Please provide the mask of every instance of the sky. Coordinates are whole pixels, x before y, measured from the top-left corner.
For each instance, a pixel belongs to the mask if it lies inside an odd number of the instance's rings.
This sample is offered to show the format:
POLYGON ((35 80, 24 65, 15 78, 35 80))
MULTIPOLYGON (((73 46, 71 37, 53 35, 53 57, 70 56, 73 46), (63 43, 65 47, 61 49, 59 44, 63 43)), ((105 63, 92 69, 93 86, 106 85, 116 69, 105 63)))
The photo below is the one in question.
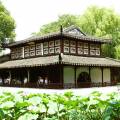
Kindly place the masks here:
POLYGON ((38 32, 41 26, 50 22, 57 20, 58 16, 64 14, 73 14, 78 15, 83 14, 83 13, 87 7, 91 5, 95 5, 103 7, 112 8, 118 13, 120 13, 120 0, 1 0, 6 8, 10 11, 11 15, 14 19, 16 23, 16 40, 22 40, 28 37, 34 32, 38 32))

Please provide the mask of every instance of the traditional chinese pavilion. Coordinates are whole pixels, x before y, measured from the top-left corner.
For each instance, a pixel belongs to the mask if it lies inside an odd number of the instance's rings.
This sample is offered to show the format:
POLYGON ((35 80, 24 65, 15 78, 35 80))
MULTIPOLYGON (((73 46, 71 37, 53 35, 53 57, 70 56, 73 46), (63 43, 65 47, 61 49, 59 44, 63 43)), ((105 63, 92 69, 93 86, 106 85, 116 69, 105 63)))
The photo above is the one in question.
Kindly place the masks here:
POLYGON ((102 54, 102 50, 101 46, 104 44, 110 44, 112 40, 108 39, 103 39, 89 36, 83 32, 77 27, 73 26, 62 30, 62 26, 59 32, 53 33, 47 35, 41 36, 35 36, 19 41, 7 44, 3 47, 10 48, 10 54, 0 57, 0 73, 1 85, 6 86, 30 87, 41 88, 70 88, 89 87, 100 86, 115 85, 120 79, 120 61, 110 58, 105 58, 102 54))

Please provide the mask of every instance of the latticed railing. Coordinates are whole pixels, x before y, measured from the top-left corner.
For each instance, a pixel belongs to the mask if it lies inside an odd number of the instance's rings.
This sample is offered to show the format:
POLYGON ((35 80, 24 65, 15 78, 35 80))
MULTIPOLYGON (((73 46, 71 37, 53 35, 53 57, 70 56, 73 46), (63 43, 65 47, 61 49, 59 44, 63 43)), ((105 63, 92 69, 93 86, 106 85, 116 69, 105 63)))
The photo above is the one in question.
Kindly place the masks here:
POLYGON ((65 83, 63 84, 59 83, 55 83, 43 84, 33 83, 19 84, 1 84, 0 86, 16 87, 33 88, 41 88, 54 89, 58 89, 65 88, 63 89, 74 88, 83 88, 98 87, 113 86, 117 84, 114 82, 108 82, 100 83, 102 82, 96 83, 89 82, 87 83, 76 83, 78 84, 70 83, 65 83))

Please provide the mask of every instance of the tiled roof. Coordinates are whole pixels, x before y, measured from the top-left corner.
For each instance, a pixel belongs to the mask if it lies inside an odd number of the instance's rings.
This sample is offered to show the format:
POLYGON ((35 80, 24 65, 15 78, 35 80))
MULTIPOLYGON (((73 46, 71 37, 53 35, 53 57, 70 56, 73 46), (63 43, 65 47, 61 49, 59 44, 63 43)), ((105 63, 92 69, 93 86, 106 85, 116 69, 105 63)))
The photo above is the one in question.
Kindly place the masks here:
POLYGON ((62 55, 62 63, 65 64, 75 65, 88 66, 97 66, 112 67, 120 67, 120 61, 110 58, 106 58, 92 57, 82 57, 78 56, 66 55, 62 55))
MULTIPOLYGON (((81 40, 98 42, 105 43, 110 43, 111 41, 110 39, 98 38, 89 36, 84 33, 77 27, 72 26, 70 27, 69 27, 63 30, 62 35, 62 37, 72 38, 74 39, 81 40)), ((50 38, 57 37, 61 37, 61 32, 55 32, 53 33, 41 36, 36 36, 30 37, 26 39, 18 41, 8 44, 9 45, 5 47, 11 47, 17 45, 23 44, 36 41, 45 40, 49 39, 50 38)))
POLYGON ((59 57, 57 56, 48 56, 44 57, 40 57, 27 59, 15 60, 5 62, 0 64, 0 69, 7 68, 16 68, 29 67, 40 66, 44 66, 48 65, 57 64, 59 60, 58 61, 59 57))
MULTIPOLYGON (((120 67, 120 61, 114 59, 108 58, 104 58, 88 57, 75 56, 69 55, 61 55, 62 60, 61 62, 62 64, 71 65, 86 66, 96 66, 111 67, 120 67)), ((0 64, 0 69, 7 68, 14 68, 29 67, 40 66, 44 66, 58 64, 59 62, 59 55, 55 55, 57 56, 51 56, 41 57, 26 59, 17 60, 9 61, 5 62, 0 64)))

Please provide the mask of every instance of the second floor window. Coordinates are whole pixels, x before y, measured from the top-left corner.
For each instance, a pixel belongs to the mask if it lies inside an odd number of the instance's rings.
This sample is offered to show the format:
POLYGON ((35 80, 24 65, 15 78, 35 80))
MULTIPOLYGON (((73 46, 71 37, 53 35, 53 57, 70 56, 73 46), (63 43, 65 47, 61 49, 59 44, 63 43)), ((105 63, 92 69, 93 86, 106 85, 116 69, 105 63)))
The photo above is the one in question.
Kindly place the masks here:
POLYGON ((95 56, 95 55, 98 56, 100 55, 100 45, 98 44, 99 45, 95 44, 90 44, 90 55, 95 56))
POLYGON ((64 40, 64 53, 69 53, 69 40, 64 40))
POLYGON ((37 43, 36 46, 36 55, 43 55, 43 43, 37 43))
POLYGON ((78 42, 77 47, 77 51, 79 55, 88 55, 89 53, 89 48, 88 43, 78 42))
POLYGON ((75 54, 76 52, 76 41, 70 41, 70 53, 75 54))
POLYGON ((24 57, 29 57, 29 51, 30 53, 29 46, 25 46, 24 49, 24 57))
POLYGON ((30 45, 30 56, 35 56, 35 45, 30 45))

